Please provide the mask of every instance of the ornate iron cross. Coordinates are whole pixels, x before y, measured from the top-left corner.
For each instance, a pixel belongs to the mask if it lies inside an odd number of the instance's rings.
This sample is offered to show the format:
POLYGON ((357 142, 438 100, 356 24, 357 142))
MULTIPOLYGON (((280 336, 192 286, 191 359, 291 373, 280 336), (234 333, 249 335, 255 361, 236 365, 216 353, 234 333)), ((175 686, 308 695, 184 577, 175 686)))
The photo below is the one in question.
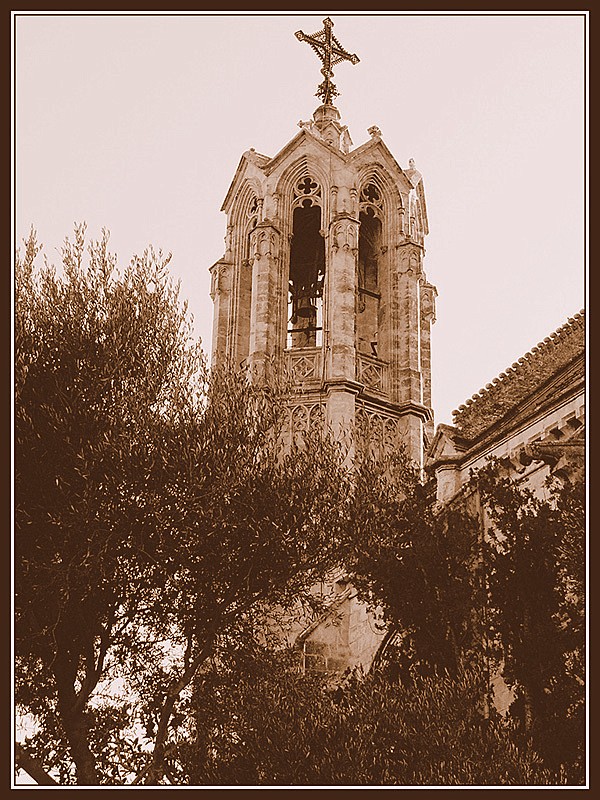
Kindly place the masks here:
POLYGON ((343 61, 347 60, 354 64, 359 63, 358 55, 348 53, 332 33, 333 23, 329 17, 323 20, 324 28, 320 31, 311 35, 307 35, 301 31, 296 31, 295 36, 301 41, 306 41, 311 47, 323 63, 321 72, 325 79, 318 87, 316 95, 321 98, 324 104, 332 104, 333 97, 340 95, 331 79, 333 75, 333 66, 343 61))

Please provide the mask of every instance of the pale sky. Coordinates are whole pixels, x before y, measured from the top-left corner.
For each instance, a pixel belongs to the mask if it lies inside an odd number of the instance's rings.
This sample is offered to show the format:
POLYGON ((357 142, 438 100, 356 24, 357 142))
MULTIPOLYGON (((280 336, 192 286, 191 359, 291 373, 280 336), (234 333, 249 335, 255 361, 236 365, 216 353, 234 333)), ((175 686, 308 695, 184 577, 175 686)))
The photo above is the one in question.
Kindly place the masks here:
MULTIPOLYGON (((585 278, 584 243, 584 16, 576 15, 331 14, 336 36, 348 51, 357 53, 361 63, 337 65, 334 80, 341 94, 336 103, 356 147, 370 138, 366 129, 375 123, 402 168, 412 156, 424 180, 430 226, 424 267, 429 281, 438 287, 437 321, 432 330, 433 403, 436 423, 453 421, 450 412, 583 307, 585 278)), ((124 264, 150 244, 173 253, 171 269, 195 317, 195 330, 209 353, 212 319, 208 268, 223 255, 226 216, 219 210, 242 153, 251 147, 272 157, 298 132, 297 121, 309 119, 320 102, 315 96, 321 65, 308 45, 295 40, 294 31, 317 32, 327 12, 310 15, 23 15, 16 16, 16 233, 20 242, 33 224, 49 258, 58 263, 60 246, 76 222, 87 221, 89 236, 99 238, 103 226, 111 231, 111 246, 124 264)))

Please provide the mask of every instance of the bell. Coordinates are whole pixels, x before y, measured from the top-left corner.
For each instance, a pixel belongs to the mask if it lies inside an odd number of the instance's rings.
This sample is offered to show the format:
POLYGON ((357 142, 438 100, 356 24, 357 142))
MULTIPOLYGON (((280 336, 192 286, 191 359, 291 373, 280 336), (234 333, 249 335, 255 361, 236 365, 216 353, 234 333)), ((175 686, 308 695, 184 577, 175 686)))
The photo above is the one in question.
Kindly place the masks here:
POLYGON ((305 318, 309 318, 315 315, 317 310, 315 305, 314 305, 309 297, 299 298, 298 307, 296 310, 296 314, 301 317, 305 318))
POLYGON ((317 309, 313 304, 309 303, 308 305, 299 307, 297 311, 297 315, 304 318, 309 318, 316 314, 317 309))

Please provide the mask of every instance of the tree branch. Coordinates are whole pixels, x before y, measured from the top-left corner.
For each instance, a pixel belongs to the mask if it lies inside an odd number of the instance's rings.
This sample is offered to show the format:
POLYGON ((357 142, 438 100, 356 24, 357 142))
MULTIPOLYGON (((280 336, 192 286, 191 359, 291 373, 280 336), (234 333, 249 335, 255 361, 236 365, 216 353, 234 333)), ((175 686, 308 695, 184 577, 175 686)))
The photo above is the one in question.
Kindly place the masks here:
POLYGON ((20 743, 15 742, 15 758, 17 767, 23 769, 29 776, 35 780, 38 785, 58 785, 56 781, 44 770, 39 759, 31 756, 20 743))
POLYGON ((86 665, 86 676, 80 691, 77 695, 73 710, 75 712, 81 711, 84 707, 92 692, 96 687, 101 676, 104 664, 104 660, 110 644, 110 637, 109 633, 112 628, 114 617, 114 608, 112 608, 106 627, 100 624, 100 641, 97 662, 93 649, 93 641, 90 646, 91 652, 87 653, 85 657, 86 665))
POLYGON ((146 786, 152 781, 157 781, 163 768, 164 748, 168 733, 168 725, 176 702, 181 692, 186 688, 210 653, 219 629, 227 617, 226 609, 230 606, 243 583, 243 579, 239 579, 231 588, 228 596, 221 605, 221 612, 217 615, 205 633, 203 646, 199 653, 190 661, 179 680, 175 682, 169 690, 161 711, 156 735, 152 759, 148 767, 134 780, 133 785, 140 785, 143 781, 146 786))

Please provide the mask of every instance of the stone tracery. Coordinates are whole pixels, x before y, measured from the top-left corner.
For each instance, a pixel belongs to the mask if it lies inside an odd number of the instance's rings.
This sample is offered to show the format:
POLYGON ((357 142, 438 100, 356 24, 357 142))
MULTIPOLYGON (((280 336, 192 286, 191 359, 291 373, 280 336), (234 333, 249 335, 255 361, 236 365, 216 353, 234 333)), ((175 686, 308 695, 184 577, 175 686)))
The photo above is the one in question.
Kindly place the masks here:
POLYGON ((322 200, 321 185, 308 174, 296 182, 294 189, 294 198, 292 204, 292 234, 290 250, 288 309, 289 323, 287 345, 291 348, 320 346, 321 342, 319 334, 322 329, 322 305, 325 269, 325 243, 321 234, 322 200))

